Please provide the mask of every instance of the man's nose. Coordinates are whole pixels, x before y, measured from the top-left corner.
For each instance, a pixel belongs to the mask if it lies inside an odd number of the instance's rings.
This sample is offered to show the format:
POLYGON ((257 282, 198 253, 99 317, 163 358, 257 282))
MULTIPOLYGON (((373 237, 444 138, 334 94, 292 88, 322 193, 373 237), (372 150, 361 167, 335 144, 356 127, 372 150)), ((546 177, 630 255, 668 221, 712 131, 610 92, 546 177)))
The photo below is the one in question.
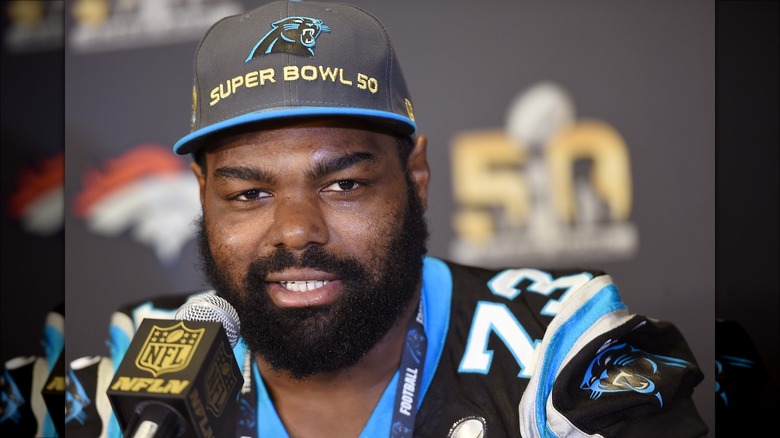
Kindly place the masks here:
POLYGON ((328 239, 328 231, 321 207, 314 197, 287 197, 277 200, 273 224, 269 234, 270 244, 275 247, 294 249, 304 249, 310 245, 324 245, 328 239))

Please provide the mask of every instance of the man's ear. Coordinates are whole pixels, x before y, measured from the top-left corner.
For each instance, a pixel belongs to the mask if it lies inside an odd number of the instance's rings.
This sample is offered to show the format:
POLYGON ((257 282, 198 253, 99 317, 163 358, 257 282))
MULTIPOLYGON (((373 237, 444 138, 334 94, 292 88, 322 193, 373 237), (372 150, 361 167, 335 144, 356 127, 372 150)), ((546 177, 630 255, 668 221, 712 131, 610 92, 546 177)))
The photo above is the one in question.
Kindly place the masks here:
POLYGON ((192 171, 196 177, 198 181, 199 187, 199 193, 201 205, 204 205, 205 197, 205 191, 206 177, 201 167, 196 161, 192 161, 189 166, 192 171))
POLYGON ((414 146, 409 156, 407 164, 410 176, 416 187, 417 192, 424 209, 427 210, 427 193, 430 176, 430 169, 427 160, 427 136, 421 135, 416 138, 414 146))

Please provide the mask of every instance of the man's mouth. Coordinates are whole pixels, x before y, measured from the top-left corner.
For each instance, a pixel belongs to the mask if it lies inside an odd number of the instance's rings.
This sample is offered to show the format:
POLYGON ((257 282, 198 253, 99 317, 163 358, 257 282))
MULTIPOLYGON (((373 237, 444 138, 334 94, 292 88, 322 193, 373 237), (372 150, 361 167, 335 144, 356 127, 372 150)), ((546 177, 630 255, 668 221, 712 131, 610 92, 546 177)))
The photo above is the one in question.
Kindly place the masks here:
POLYGON ((296 292, 305 292, 317 289, 322 287, 328 283, 327 279, 323 281, 318 280, 316 281, 281 281, 280 283, 285 289, 296 292))

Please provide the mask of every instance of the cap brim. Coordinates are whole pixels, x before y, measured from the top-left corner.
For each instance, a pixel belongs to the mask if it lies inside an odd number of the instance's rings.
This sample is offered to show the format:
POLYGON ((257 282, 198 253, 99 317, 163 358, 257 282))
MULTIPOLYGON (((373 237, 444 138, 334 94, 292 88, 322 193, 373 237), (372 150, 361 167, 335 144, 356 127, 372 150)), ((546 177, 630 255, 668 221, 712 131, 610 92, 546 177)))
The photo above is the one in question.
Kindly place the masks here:
POLYGON ((397 114, 383 111, 358 108, 309 107, 292 107, 288 109, 275 108, 272 110, 255 112, 239 116, 216 123, 195 131, 185 136, 175 143, 173 149, 176 154, 185 155, 193 152, 203 146, 203 141, 225 130, 257 122, 290 118, 307 118, 321 116, 342 116, 369 119, 373 122, 384 126, 394 132, 404 135, 413 135, 416 130, 416 123, 410 119, 397 114))

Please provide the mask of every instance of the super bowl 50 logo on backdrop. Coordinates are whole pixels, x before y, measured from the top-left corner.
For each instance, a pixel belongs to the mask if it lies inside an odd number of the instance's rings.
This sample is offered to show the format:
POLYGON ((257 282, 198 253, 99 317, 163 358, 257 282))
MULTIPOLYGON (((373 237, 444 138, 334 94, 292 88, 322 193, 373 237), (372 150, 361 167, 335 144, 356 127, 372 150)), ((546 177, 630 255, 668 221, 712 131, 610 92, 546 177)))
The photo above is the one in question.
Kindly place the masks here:
POLYGON ((626 259, 634 254, 638 245, 638 231, 629 220, 632 206, 632 184, 628 149, 621 135, 608 123, 597 120, 575 120, 573 100, 559 85, 544 82, 536 85, 518 96, 509 109, 506 129, 465 132, 455 137, 451 146, 452 180, 454 197, 459 206, 453 217, 453 226, 456 236, 450 247, 450 257, 458 261, 485 265, 556 263, 567 264, 585 261, 626 259))
POLYGON ((13 0, 2 3, 8 22, 3 39, 3 43, 8 52, 27 53, 42 50, 61 49, 63 37, 63 20, 64 0, 13 0))
POLYGON ((71 47, 78 51, 86 52, 121 49, 198 39, 210 25, 225 16, 241 13, 243 6, 235 0, 74 0, 69 2, 69 19, 73 19, 74 23, 69 35, 71 47))

